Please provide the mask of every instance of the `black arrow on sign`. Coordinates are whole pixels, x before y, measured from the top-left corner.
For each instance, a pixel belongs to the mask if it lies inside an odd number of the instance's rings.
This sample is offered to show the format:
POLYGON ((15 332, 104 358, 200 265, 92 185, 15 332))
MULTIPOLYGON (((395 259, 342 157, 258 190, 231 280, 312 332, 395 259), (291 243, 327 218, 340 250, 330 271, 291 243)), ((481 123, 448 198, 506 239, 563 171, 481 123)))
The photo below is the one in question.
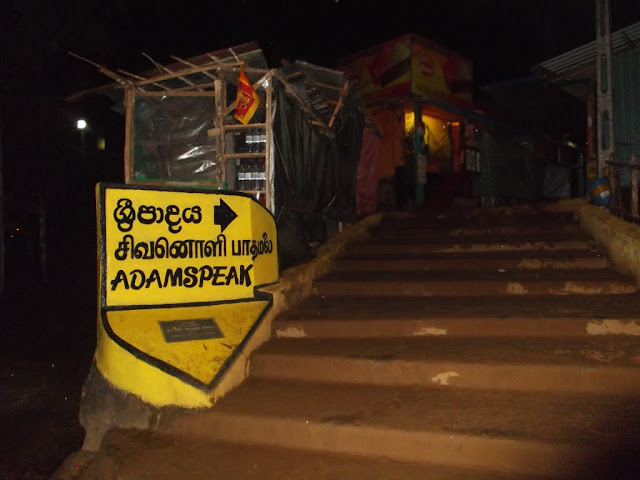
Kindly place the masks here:
POLYGON ((233 221, 238 215, 228 206, 224 200, 220 199, 220 206, 214 206, 214 225, 221 225, 221 232, 223 232, 233 221))

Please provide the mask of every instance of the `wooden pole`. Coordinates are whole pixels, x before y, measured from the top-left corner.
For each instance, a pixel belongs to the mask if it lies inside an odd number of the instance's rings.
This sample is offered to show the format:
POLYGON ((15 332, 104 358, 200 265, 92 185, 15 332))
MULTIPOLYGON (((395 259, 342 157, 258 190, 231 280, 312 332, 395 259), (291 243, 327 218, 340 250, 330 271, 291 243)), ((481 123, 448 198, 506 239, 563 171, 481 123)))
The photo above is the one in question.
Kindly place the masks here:
POLYGON ((134 131, 134 110, 135 94, 134 89, 129 87, 125 89, 125 96, 124 100, 125 110, 125 131, 124 154, 124 179, 127 184, 132 183, 134 178, 133 171, 134 131))
POLYGON ((333 113, 328 124, 328 128, 332 128, 334 122, 336 118, 336 117, 340 110, 346 94, 349 87, 349 80, 347 80, 344 85, 341 91, 339 99, 336 105, 333 113))
POLYGON ((102 73, 107 76, 111 78, 122 85, 128 85, 131 83, 123 77, 103 66, 74 53, 69 51, 68 54, 72 56, 88 63, 96 67, 102 73))
POLYGON ((266 111, 265 118, 266 128, 265 156, 264 160, 265 164, 265 174, 266 206, 268 210, 275 214, 275 211, 273 203, 273 193, 271 181, 272 169, 272 158, 271 154, 272 136, 272 86, 273 82, 269 79, 266 92, 266 111))
MULTIPOLYGON (((196 65, 181 58, 176 56, 171 55, 170 57, 177 61, 182 63, 193 68, 197 68, 197 65, 196 65)), ((216 77, 210 73, 206 71, 201 73, 205 74, 204 75, 215 81, 216 77)))
MULTIPOLYGON (((165 72, 171 74, 176 73, 165 66, 159 63, 154 60, 147 54, 143 52, 142 55, 149 59, 160 72, 165 72)), ((185 83, 190 86, 197 87, 194 82, 179 74, 176 78, 177 78, 185 83)))
POLYGON ((226 189, 226 164, 225 151, 224 112, 224 104, 225 100, 224 93, 224 85, 222 80, 218 79, 214 80, 215 104, 215 109, 214 126, 216 130, 215 140, 216 150, 216 160, 218 164, 217 181, 218 189, 226 189))
POLYGON ((631 156, 631 216, 635 218, 639 218, 638 192, 638 165, 636 153, 632 153, 631 156))
MULTIPOLYGON (((141 80, 143 81, 148 79, 146 78, 136 74, 131 73, 127 71, 118 68, 118 72, 131 77, 135 79, 136 80, 141 80)), ((157 83, 153 83, 153 85, 158 87, 164 90, 171 90, 170 88, 164 85, 157 83)))

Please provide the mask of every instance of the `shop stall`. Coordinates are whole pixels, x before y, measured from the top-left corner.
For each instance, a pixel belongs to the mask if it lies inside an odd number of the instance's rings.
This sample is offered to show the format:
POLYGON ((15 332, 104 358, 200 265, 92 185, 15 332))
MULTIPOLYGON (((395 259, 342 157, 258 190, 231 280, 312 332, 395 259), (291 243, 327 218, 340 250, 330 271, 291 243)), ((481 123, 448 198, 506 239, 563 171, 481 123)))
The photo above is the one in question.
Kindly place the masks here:
POLYGON ((401 204, 404 198, 410 203, 423 204, 425 192, 429 192, 436 179, 465 171, 473 146, 465 148, 463 132, 465 123, 483 117, 472 104, 473 72, 471 61, 418 35, 405 35, 355 54, 340 61, 340 67, 363 99, 384 134, 383 143, 375 168, 381 181, 381 199, 384 204, 389 181, 395 182, 401 204))
POLYGON ((304 234, 303 246, 324 241, 327 218, 333 222, 354 221, 356 217, 356 179, 364 129, 377 129, 343 72, 296 61, 277 69, 269 69, 260 47, 253 42, 185 59, 173 56, 171 63, 161 64, 149 58, 155 69, 136 74, 120 70, 114 71, 98 65, 99 70, 117 82, 75 95, 71 100, 93 93, 106 93, 125 108, 124 178, 127 184, 195 186, 223 190, 241 191, 254 196, 270 210, 284 226, 281 238, 285 243, 289 232, 292 246, 300 242, 300 235, 304 234))

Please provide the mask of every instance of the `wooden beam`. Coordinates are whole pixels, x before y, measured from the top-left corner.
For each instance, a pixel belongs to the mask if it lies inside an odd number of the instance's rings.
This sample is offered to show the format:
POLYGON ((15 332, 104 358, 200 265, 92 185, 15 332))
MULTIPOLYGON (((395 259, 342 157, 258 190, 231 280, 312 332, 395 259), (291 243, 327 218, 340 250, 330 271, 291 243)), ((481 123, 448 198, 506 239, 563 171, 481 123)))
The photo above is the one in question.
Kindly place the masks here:
MULTIPOLYGON (((214 82, 212 81, 213 82, 208 82, 200 84, 197 84, 198 91, 207 92, 213 92, 214 86, 214 82)), ((190 91, 195 91, 193 86, 186 85, 186 86, 170 89, 171 92, 190 91)))
POLYGON ((164 97, 168 96, 173 97, 214 97, 215 95, 214 91, 195 90, 170 90, 166 91, 146 91, 138 92, 137 96, 144 97, 164 97))
POLYGON ((121 88, 123 85, 114 86, 111 82, 110 84, 102 85, 97 87, 93 87, 89 89, 74 93, 65 98, 65 101, 71 103, 78 101, 87 96, 93 95, 104 92, 110 90, 114 88, 121 88))
POLYGON ((274 75, 283 85, 288 92, 299 102, 300 106, 312 116, 316 120, 317 124, 322 126, 328 128, 321 117, 312 107, 305 102, 291 86, 278 72, 274 70, 274 75))
POLYGON ((310 80, 314 85, 321 87, 338 91, 341 91, 343 87, 316 81, 310 80))
POLYGON ((129 183, 137 185, 162 186, 201 186, 210 187, 213 185, 218 185, 211 181, 179 181, 157 180, 156 181, 150 180, 145 181, 133 181, 129 183))
MULTIPOLYGON (((205 54, 220 66, 220 67, 237 66, 243 67, 244 66, 244 62, 233 61, 229 62, 225 62, 217 57, 209 53, 205 54)), ((230 56, 226 58, 234 59, 232 58, 234 57, 230 56)))
POLYGON ((136 82, 134 85, 136 86, 140 86, 148 84, 177 78, 181 76, 194 74, 197 73, 202 73, 206 71, 217 70, 219 67, 214 66, 209 64, 209 65, 177 71, 173 73, 168 73, 164 75, 160 75, 156 77, 153 77, 145 81, 136 82))
POLYGON ((305 75, 303 74, 305 73, 300 70, 293 72, 289 74, 285 75, 287 79, 290 79, 298 76, 305 75))
POLYGON ((337 115, 341 108, 346 94, 349 87, 349 81, 347 80, 343 86, 342 90, 341 91, 340 96, 329 122, 328 125, 329 128, 332 128, 334 122, 337 116, 337 115))
POLYGON ((127 71, 120 69, 118 69, 118 72, 129 76, 137 80, 147 80, 147 78, 136 74, 131 73, 127 71))
POLYGON ((240 130, 254 128, 262 128, 266 127, 267 123, 255 123, 253 124, 247 124, 249 125, 240 124, 224 125, 224 130, 227 131, 236 130, 240 130))
MULTIPOLYGON (((169 73, 176 73, 165 66, 159 63, 154 60, 147 54, 143 52, 143 56, 144 56, 152 62, 161 72, 163 71, 169 73)), ((187 84, 196 87, 195 83, 181 75, 177 77, 175 77, 187 84)))
POLYGON ((213 55, 209 53, 205 54, 214 61, 217 65, 222 66, 223 66, 223 64, 220 59, 216 56, 213 55))
POLYGON ((265 157, 265 153, 261 152, 258 152, 254 153, 227 153, 223 156, 226 158, 242 159, 245 158, 260 158, 265 157))
MULTIPOLYGON (((176 56, 171 55, 170 57, 179 62, 191 67, 196 67, 198 66, 194 64, 176 56)), ((205 72, 201 72, 205 75, 215 81, 217 77, 206 71, 205 72)))
POLYGON ((103 74, 114 80, 118 83, 123 86, 128 86, 132 83, 125 78, 110 70, 104 66, 96 63, 72 52, 68 51, 67 53, 72 56, 98 68, 98 71, 103 74))

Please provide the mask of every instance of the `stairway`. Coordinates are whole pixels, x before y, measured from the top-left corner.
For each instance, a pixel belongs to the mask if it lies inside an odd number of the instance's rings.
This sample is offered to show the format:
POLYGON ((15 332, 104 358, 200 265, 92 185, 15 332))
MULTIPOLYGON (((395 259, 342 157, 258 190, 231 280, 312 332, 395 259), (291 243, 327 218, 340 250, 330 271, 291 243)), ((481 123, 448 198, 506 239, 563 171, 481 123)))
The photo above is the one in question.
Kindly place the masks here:
POLYGON ((461 217, 417 217, 384 221, 371 240, 354 246, 333 272, 315 282, 315 295, 274 321, 274 339, 251 356, 251 377, 208 412, 166 414, 157 433, 115 429, 106 435, 98 460, 100 479, 214 479, 435 479, 640 478, 637 462, 640 433, 640 301, 634 282, 613 272, 588 238, 579 231, 570 215, 527 209, 519 215, 478 210, 461 217))

